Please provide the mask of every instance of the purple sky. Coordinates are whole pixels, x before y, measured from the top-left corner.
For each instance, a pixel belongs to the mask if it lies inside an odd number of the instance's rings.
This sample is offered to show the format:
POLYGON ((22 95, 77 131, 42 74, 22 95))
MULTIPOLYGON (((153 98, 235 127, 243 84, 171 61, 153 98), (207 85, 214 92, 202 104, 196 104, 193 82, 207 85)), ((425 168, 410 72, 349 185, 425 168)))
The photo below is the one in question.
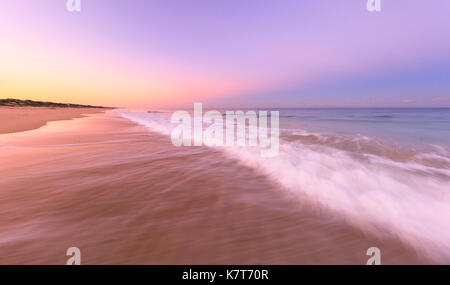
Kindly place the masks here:
POLYGON ((450 106, 450 0, 383 0, 381 13, 369 13, 366 9, 366 0, 251 0, 82 0, 82 12, 70 13, 65 8, 65 0, 0 0, 0 62, 7 62, 6 66, 0 66, 0 97, 21 97, 127 106, 172 106, 191 105, 195 100, 206 103, 211 107, 220 106, 269 107, 320 106, 362 106, 366 107, 387 106, 450 106))

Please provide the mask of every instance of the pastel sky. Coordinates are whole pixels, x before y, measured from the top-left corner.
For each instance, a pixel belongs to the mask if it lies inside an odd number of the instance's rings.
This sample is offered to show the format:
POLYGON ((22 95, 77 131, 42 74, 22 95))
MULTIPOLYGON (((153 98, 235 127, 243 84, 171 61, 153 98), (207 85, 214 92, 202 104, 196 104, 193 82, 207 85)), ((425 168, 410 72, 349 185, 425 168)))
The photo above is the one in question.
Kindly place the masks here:
POLYGON ((82 11, 76 14, 66 11, 66 0, 0 0, 0 98, 14 98, 128 107, 135 108, 192 106, 193 102, 202 102, 209 107, 383 107, 450 106, 450 0, 382 0, 382 12, 372 14, 366 10, 366 0, 82 0, 82 11))

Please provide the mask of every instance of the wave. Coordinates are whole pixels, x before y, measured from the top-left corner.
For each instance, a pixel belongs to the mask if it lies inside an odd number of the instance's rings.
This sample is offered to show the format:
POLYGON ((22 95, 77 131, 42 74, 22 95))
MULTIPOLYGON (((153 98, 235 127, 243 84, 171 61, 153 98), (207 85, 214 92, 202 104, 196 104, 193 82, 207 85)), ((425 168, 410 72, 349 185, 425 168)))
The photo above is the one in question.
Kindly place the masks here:
MULTIPOLYGON (((297 195, 298 199, 306 200, 327 209, 332 213, 338 214, 345 220, 362 229, 373 233, 394 235, 415 249, 425 257, 441 263, 450 263, 450 159, 445 149, 439 149, 435 152, 426 153, 413 149, 407 149, 385 144, 364 136, 347 137, 323 134, 291 129, 282 131, 279 155, 273 158, 262 158, 258 147, 222 147, 218 148, 230 157, 264 174, 281 185, 283 189, 297 195)), ((165 135, 170 135, 172 127, 169 120, 170 116, 127 112, 122 116, 146 127, 150 130, 165 135)))

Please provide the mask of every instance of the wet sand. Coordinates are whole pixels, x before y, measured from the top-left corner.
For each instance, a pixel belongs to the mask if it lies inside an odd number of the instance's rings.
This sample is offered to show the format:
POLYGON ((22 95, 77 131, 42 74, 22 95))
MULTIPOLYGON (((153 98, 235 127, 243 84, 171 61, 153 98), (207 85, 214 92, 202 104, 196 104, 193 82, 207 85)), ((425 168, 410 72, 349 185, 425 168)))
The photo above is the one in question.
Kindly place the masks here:
POLYGON ((75 118, 80 118, 84 116, 84 114, 90 114, 104 112, 104 109, 90 108, 59 108, 37 107, 12 107, 0 106, 0 134, 25 131, 35 129, 44 126, 48 121, 67 120, 75 118))
POLYGON ((175 148, 167 137, 153 133, 111 112, 68 121, 51 122, 39 129, 26 132, 0 135, 0 190, 0 264, 66 264, 66 249, 75 246, 81 249, 82 264, 366 264, 366 250, 374 245, 382 250, 382 264, 410 264, 431 263, 393 236, 376 236, 350 225, 339 216, 311 204, 306 200, 290 194, 265 176, 210 148, 175 148))

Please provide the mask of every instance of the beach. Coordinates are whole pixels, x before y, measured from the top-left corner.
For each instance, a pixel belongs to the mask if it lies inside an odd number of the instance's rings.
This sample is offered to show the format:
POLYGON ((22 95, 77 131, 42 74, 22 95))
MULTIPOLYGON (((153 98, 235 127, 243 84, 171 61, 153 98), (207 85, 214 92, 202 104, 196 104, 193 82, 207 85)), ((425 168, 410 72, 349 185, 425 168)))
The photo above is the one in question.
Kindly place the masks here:
POLYGON ((94 108, 59 108, 37 107, 16 107, 0 106, 0 121, 2 122, 0 125, 0 134, 25 131, 35 129, 44 125, 49 121, 62 120, 66 120, 83 117, 84 114, 89 114, 102 112, 105 110, 94 108))
POLYGON ((168 137, 125 118, 118 111, 96 112, 80 117, 84 110, 76 110, 66 116, 55 116, 54 111, 41 109, 40 117, 50 120, 41 128, 30 130, 27 124, 27 131, 0 135, 0 190, 0 264, 66 264, 68 247, 78 247, 81 251, 81 264, 365 264, 370 257, 365 254, 369 247, 378 247, 382 251, 382 264, 410 264, 439 263, 389 230, 373 231, 372 227, 352 222, 348 215, 316 203, 306 195, 286 191, 286 185, 218 149, 205 147, 174 147, 168 137))
MULTIPOLYGON (((215 280, 263 280, 277 282, 277 278, 302 277, 305 272, 298 267, 272 271, 266 280, 238 265, 280 265, 450 265, 450 41, 449 0, 424 1, 415 0, 317 1, 96 1, 76 0, 44 1, 4 1, 0 13, 0 247, 0 265, 184 265, 179 268, 147 269, 167 280, 193 280, 192 272, 218 273, 215 280), (230 265, 226 268, 189 268, 193 265, 230 265), (229 278, 230 269, 243 274, 229 278)), ((355 270, 313 269, 312 273, 337 278, 336 272, 353 274, 367 266, 355 270)), ((382 276, 371 272, 366 278, 382 276)))

